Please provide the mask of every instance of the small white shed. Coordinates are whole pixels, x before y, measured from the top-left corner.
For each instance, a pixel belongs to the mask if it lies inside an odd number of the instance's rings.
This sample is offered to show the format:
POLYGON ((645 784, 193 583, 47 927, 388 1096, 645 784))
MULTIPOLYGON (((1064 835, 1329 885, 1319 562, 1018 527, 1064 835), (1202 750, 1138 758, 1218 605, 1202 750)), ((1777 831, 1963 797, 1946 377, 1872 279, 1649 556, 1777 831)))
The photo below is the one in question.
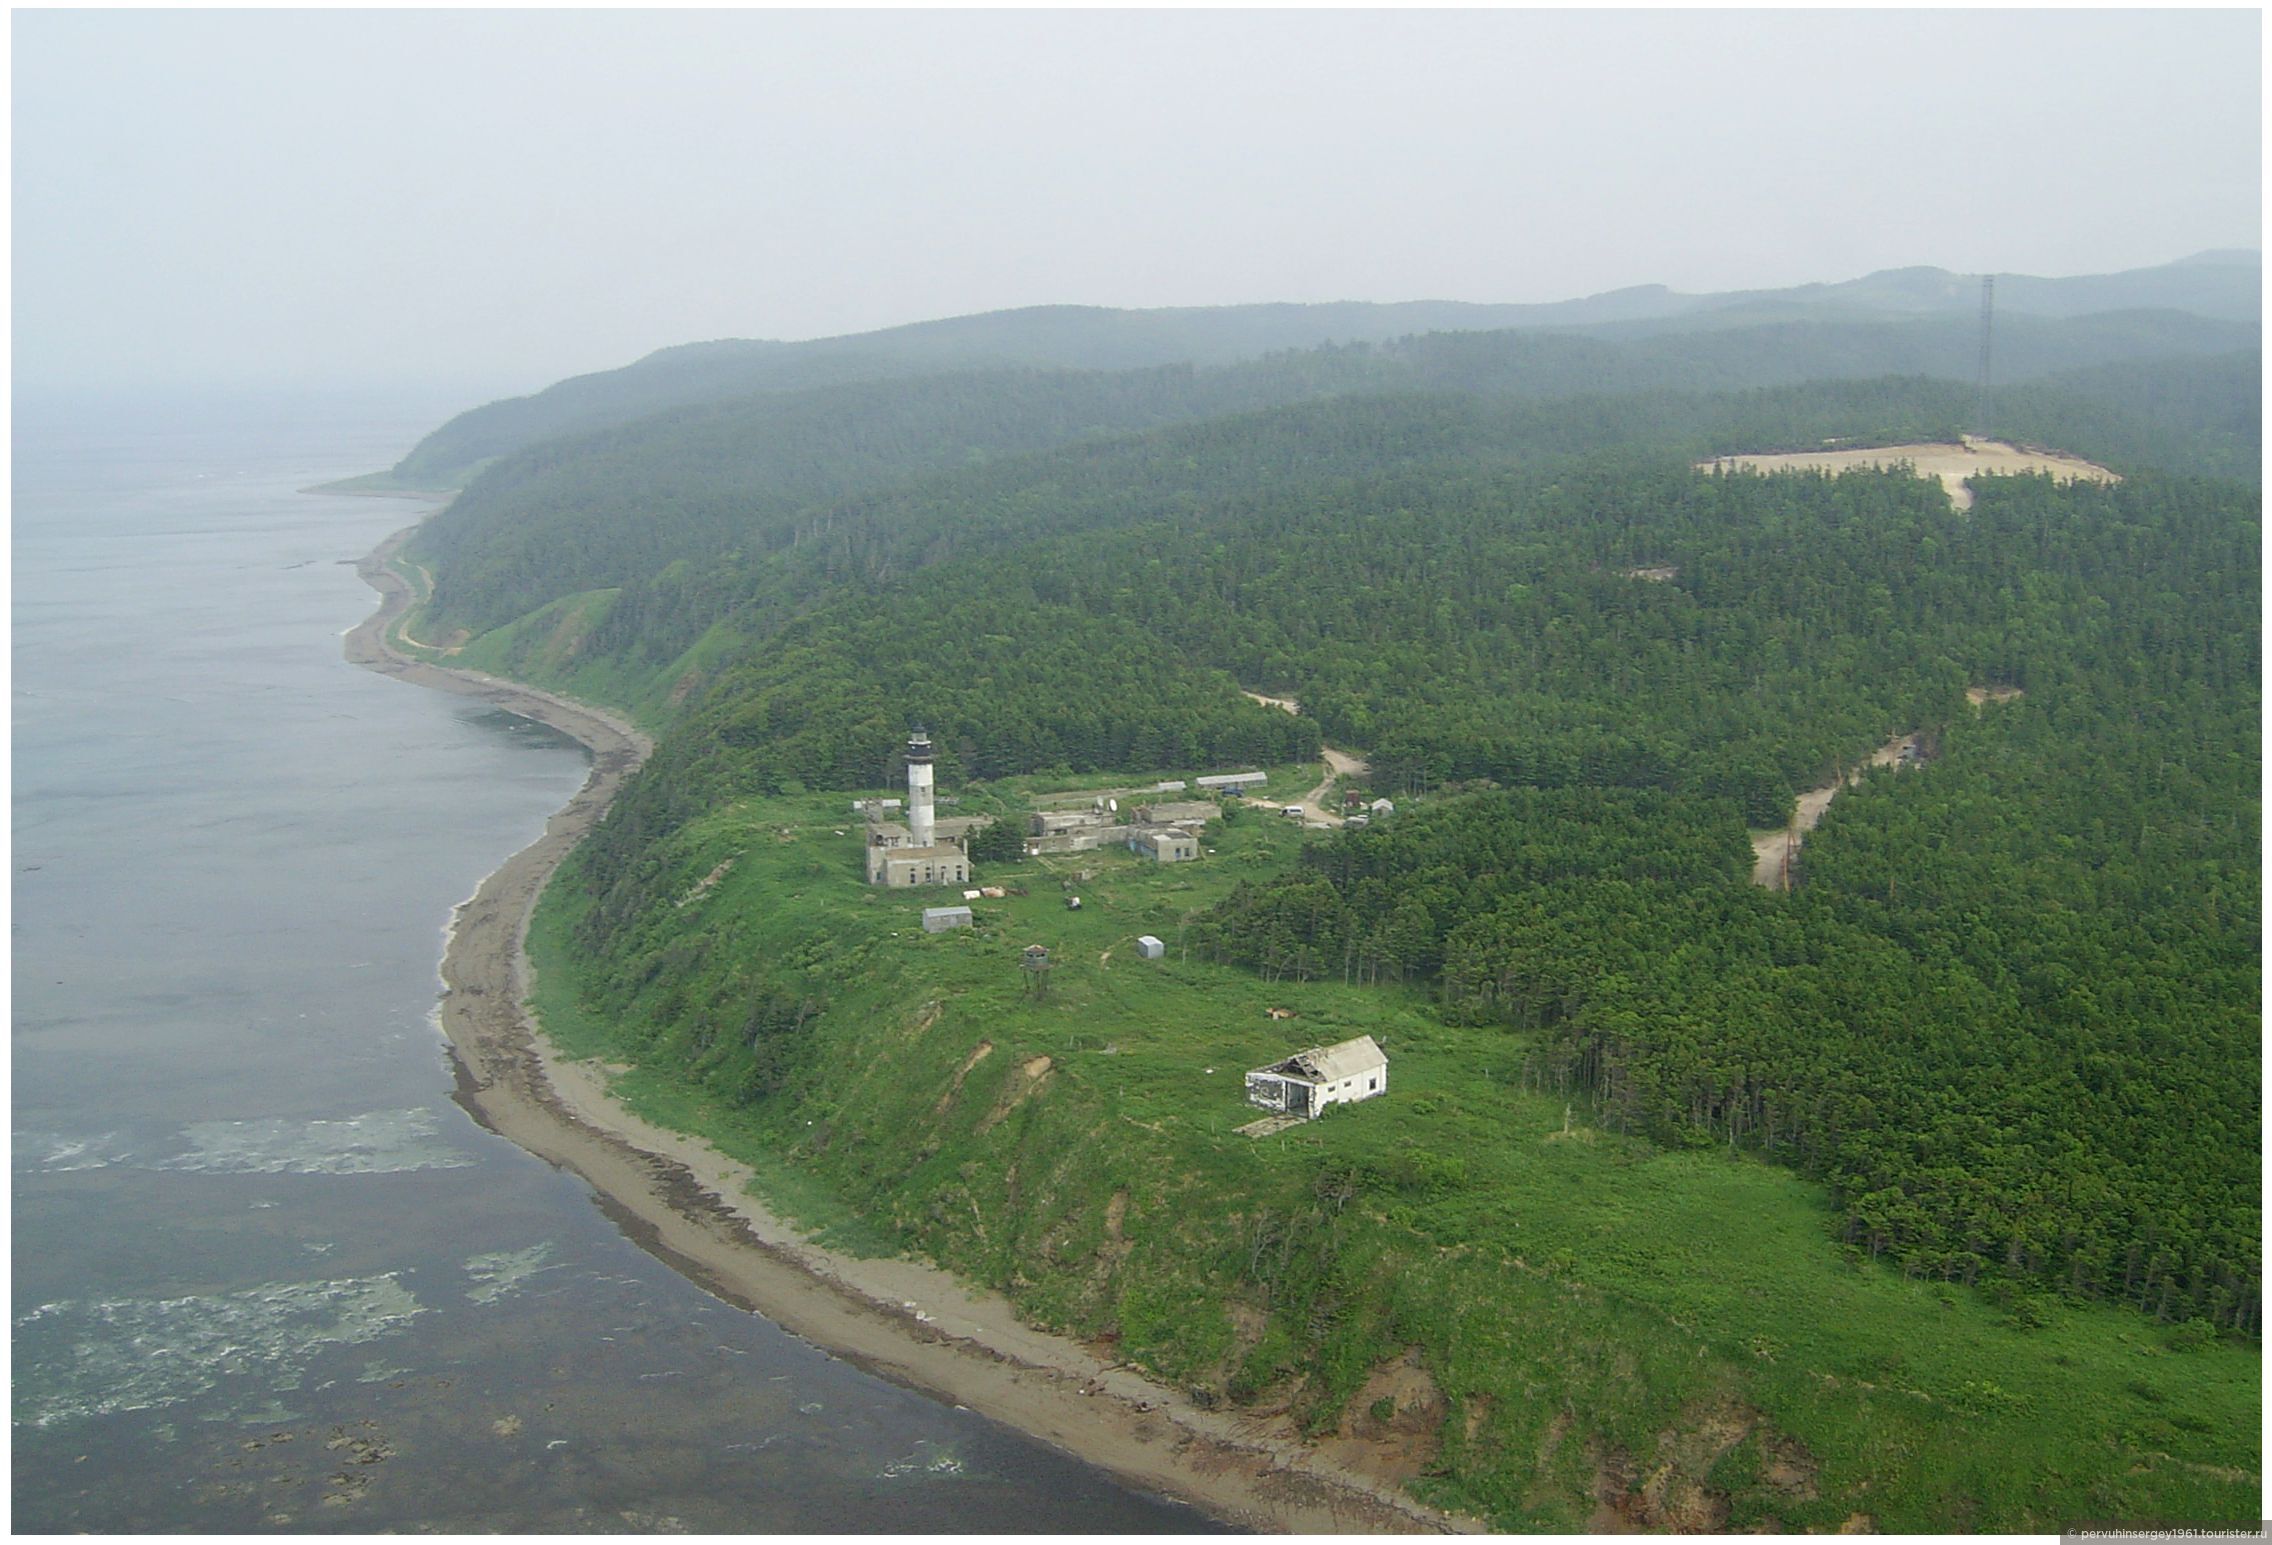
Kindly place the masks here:
POLYGON ((1139 956, 1147 960, 1163 958, 1165 947, 1163 941, 1154 936, 1144 935, 1137 938, 1136 945, 1139 956))
POLYGON ((1371 1099, 1387 1091, 1387 1061, 1384 1053, 1368 1035, 1328 1047, 1310 1049, 1245 1075, 1248 1102, 1265 1109, 1310 1120, 1332 1105, 1371 1099))

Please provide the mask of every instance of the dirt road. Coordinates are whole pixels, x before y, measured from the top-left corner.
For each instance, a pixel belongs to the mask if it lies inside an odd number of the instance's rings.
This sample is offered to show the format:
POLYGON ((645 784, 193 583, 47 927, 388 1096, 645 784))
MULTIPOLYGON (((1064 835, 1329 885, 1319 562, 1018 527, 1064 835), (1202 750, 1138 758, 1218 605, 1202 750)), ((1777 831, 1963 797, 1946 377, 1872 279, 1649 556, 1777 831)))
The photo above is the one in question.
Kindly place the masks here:
POLYGON ((1818 824, 1837 793, 1859 781, 1868 767, 1906 765, 1904 753, 1915 747, 1918 738, 1914 733, 1895 738, 1873 752, 1864 764, 1840 779, 1799 795, 1792 823, 1784 829, 1752 833, 1751 841, 1755 854, 1753 883, 1781 892, 1790 888, 1790 866, 1807 834, 1818 824))
MULTIPOLYGON (((1328 747, 1321 747, 1322 756, 1327 766, 1327 778, 1295 802, 1250 798, 1247 803, 1282 812, 1288 804, 1298 805, 1302 811, 1302 822, 1305 826, 1332 828, 1346 824, 1336 804, 1329 804, 1327 797, 1335 783, 1343 777, 1363 776, 1370 769, 1362 758, 1328 747)), ((1242 695, 1263 706, 1276 707, 1289 714, 1299 714, 1299 703, 1297 699, 1276 697, 1242 689, 1242 695)))

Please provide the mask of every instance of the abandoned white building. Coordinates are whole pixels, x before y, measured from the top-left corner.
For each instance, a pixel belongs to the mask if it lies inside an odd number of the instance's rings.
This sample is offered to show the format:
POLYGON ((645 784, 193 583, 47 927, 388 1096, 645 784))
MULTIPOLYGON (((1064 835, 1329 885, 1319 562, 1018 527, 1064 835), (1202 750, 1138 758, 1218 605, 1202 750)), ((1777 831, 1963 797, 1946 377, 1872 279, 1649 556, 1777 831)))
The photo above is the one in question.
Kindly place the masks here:
POLYGON ((1124 840, 1127 828, 1119 824, 1118 814, 1099 809, 1038 812, 1031 817, 1028 853, 1074 853, 1088 851, 1124 840))
POLYGON ((1130 851, 1162 863, 1190 861, 1198 857, 1198 840, 1195 833, 1178 827, 1138 827, 1128 829, 1127 844, 1130 851))
POLYGON ((932 745, 926 731, 919 724, 910 735, 907 750, 907 824, 884 820, 884 811, 897 802, 877 800, 861 802, 866 815, 866 875, 869 884, 900 888, 967 884, 971 871, 965 844, 969 830, 990 823, 991 817, 979 816, 937 821, 934 810, 932 745))
POLYGON ((1205 823, 1221 815, 1221 807, 1212 800, 1161 801, 1133 808, 1134 821, 1125 821, 1116 801, 1097 796, 1088 808, 1038 811, 1029 818, 1028 854, 1061 854, 1083 852, 1113 844, 1124 844, 1133 852, 1164 863, 1194 860, 1199 856, 1199 837, 1205 823))
POLYGON ((1361 1101, 1386 1093, 1388 1060, 1369 1034, 1330 1047, 1309 1049, 1246 1075, 1245 1084, 1248 1102, 1264 1109, 1311 1120, 1331 1105, 1361 1101))
POLYGON ((1220 807, 1212 801, 1195 800, 1191 801, 1164 801, 1136 807, 1134 812, 1137 822, 1150 825, 1202 825, 1220 815, 1220 807))

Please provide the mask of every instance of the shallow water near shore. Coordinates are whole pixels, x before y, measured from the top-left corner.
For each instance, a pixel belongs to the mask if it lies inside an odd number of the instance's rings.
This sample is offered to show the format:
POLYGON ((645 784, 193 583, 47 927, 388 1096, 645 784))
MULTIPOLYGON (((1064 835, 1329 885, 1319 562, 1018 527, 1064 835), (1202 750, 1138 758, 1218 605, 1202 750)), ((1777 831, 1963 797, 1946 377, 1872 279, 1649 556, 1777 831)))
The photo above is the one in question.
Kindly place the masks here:
POLYGON ((529 722, 348 667, 338 637, 374 605, 351 562, 420 510, 402 501, 301 496, 299 487, 384 465, 427 425, 307 416, 297 424, 126 426, 18 420, 14 494, 13 1506, 15 1527, 28 1531, 596 1530, 1197 1532, 1209 1522, 987 1420, 874 1378, 709 1295, 627 1240, 584 1184, 480 1129, 452 1101, 451 1059, 430 1018, 449 910, 581 784, 582 749, 529 722))

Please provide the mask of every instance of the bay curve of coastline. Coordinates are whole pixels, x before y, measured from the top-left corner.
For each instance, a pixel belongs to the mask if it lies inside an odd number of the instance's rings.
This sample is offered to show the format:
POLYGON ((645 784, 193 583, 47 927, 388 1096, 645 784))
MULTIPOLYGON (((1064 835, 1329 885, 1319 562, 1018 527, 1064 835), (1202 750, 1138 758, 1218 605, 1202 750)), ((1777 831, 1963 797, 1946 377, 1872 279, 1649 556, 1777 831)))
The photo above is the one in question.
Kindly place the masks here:
POLYGON ((416 528, 404 527, 357 563, 357 574, 381 596, 378 610, 344 637, 349 662, 425 687, 471 697, 568 734, 591 750, 592 773, 536 841, 508 859, 456 911, 441 964, 440 1025, 454 1052, 458 1102, 482 1125, 592 1185, 609 1214, 636 1242, 712 1292, 878 1376, 965 1406, 1097 1465, 1132 1485, 1179 1499, 1230 1525, 1274 1533, 1482 1532, 1477 1521, 1437 1510, 1322 1453, 1283 1420, 1210 1410, 1077 1342, 1023 1325, 1008 1301, 915 1260, 855 1258, 814 1244, 749 1193, 750 1170, 702 1140, 653 1126, 611 1098, 597 1066, 562 1059, 536 1028, 525 1006, 532 975, 525 948, 530 916, 547 880, 652 751, 651 739, 615 715, 532 687, 407 656, 394 646, 390 630, 416 598, 391 561, 416 528))

